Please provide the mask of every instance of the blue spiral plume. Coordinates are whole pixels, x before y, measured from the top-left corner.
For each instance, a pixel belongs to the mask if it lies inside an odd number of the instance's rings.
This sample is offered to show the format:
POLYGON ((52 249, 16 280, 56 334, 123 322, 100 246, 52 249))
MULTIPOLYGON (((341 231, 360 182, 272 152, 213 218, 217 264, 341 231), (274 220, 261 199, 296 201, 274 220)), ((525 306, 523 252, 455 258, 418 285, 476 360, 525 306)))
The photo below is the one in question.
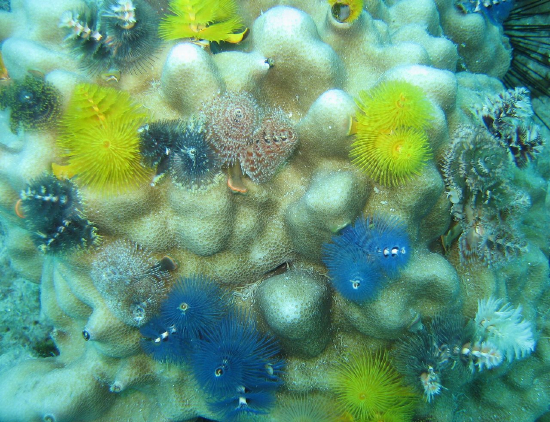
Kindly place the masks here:
POLYGON ((329 271, 329 276, 335 289, 346 299, 360 304, 373 299, 385 281, 385 276, 393 277, 408 262, 410 243, 404 227, 397 219, 378 217, 374 219, 359 217, 354 224, 346 227, 329 242, 323 246, 323 261, 329 271))
POLYGON ((365 244, 365 248, 369 254, 374 254, 376 262, 385 273, 390 276, 395 276, 398 270, 404 266, 408 261, 409 257, 410 242, 403 223, 396 218, 392 217, 387 218, 377 217, 375 218, 367 219, 366 225, 368 234, 365 244))
POLYGON ((198 340, 197 345, 193 350, 193 369, 196 380, 208 397, 210 408, 214 411, 221 414, 223 420, 230 420, 243 413, 262 413, 271 405, 272 401, 271 393, 280 385, 280 377, 284 363, 276 356, 279 351, 277 344, 271 336, 259 333, 247 314, 232 313, 222 319, 219 324, 204 334, 204 338, 198 340))
POLYGON ((177 280, 170 293, 161 306, 161 313, 162 319, 166 326, 172 327, 184 337, 199 338, 202 332, 213 328, 223 315, 226 306, 221 297, 221 291, 214 281, 202 276, 195 276, 193 277, 181 278, 177 280))
POLYGON ((323 250, 323 260, 329 271, 329 276, 335 289, 346 299, 358 303, 362 303, 374 297, 378 291, 383 278, 377 266, 374 261, 374 257, 366 253, 364 248, 356 243, 359 239, 355 236, 362 234, 356 232, 353 227, 349 226, 344 230, 340 236, 333 237, 333 243, 325 244, 323 250))
POLYGON ((142 338, 140 342, 143 351, 157 361, 179 363, 190 358, 192 343, 190 339, 184 337, 179 333, 175 331, 172 327, 166 325, 160 317, 155 317, 140 329, 140 333, 142 338))
POLYGON ((229 421, 239 420, 243 415, 250 414, 267 414, 269 410, 273 405, 275 401, 275 396, 268 391, 251 392, 241 391, 233 395, 221 400, 210 403, 210 409, 217 414, 221 416, 221 420, 231 422, 229 421))

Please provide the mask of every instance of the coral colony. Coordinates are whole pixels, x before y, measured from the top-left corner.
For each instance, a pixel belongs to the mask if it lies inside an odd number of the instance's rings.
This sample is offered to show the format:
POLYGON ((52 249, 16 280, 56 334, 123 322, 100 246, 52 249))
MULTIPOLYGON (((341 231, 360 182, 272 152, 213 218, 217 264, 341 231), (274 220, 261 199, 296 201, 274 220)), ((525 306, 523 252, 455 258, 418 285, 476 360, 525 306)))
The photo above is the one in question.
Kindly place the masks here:
POLYGON ((0 3, 0 249, 3 263, 2 308, 0 355, 0 421, 288 421, 546 421, 550 399, 550 325, 548 321, 550 241, 548 127, 548 1, 392 0, 301 0, 249 2, 232 0, 170 0, 165 8, 147 0, 56 0, 39 8, 30 0, 0 3), (48 340, 21 319, 40 301, 40 326, 52 328, 48 340), (33 355, 45 341, 52 345, 48 359, 33 355))

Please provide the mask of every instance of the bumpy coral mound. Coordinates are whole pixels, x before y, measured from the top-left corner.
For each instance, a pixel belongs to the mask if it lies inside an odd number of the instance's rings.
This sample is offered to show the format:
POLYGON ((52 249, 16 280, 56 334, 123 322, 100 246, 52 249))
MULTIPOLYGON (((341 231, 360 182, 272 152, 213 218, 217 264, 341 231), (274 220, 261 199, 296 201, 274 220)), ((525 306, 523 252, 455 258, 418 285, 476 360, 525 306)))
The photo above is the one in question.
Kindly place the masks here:
POLYGON ((464 414, 483 420, 534 420, 543 416, 550 401, 550 356, 543 338, 550 336, 547 320, 549 269, 548 159, 544 153, 545 128, 537 126, 524 89, 505 91, 500 80, 509 66, 510 50, 498 22, 486 13, 458 10, 453 0, 354 1, 303 0, 246 2, 174 0, 167 12, 137 0, 62 0, 36 5, 34 0, 12 1, 12 12, 0 11, 0 37, 4 67, 0 73, 11 101, 0 113, 0 221, 6 259, 17 274, 40 284, 41 318, 50 326, 57 356, 0 367, 0 421, 69 420, 242 420, 251 418, 285 420, 307 417, 318 420, 319 401, 335 404, 324 415, 331 420, 454 420, 464 414), (59 117, 53 126, 32 127, 21 123, 27 108, 59 117), (24 90, 30 80, 56 95, 58 107, 24 90))

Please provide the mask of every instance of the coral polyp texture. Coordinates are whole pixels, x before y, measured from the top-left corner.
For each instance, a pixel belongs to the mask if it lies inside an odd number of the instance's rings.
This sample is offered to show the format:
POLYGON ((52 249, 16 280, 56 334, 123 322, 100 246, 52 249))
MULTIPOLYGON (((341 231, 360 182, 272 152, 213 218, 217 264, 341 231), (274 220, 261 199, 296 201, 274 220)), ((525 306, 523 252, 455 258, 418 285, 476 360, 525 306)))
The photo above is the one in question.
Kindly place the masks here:
POLYGON ((548 129, 538 119, 546 114, 544 80, 548 65, 532 60, 548 48, 537 36, 545 26, 542 3, 527 14, 525 1, 518 1, 503 25, 503 2, 458 2, 454 0, 178 0, 159 2, 140 0, 61 0, 46 2, 19 0, 0 12, 0 247, 2 315, 10 334, 0 336, 0 383, 0 421, 107 421, 358 420, 463 422, 467 420, 532 422, 549 418, 550 388, 549 258, 550 241, 548 129), (51 330, 48 359, 34 354, 44 346, 12 344, 17 334, 38 330, 51 330), (529 13, 539 29, 521 38, 509 25, 529 13), (531 63, 533 84, 512 83, 520 63, 531 63), (39 324, 20 326, 16 316, 31 305, 41 313, 27 316, 39 324), (517 60, 526 42, 532 50, 528 59, 517 60))

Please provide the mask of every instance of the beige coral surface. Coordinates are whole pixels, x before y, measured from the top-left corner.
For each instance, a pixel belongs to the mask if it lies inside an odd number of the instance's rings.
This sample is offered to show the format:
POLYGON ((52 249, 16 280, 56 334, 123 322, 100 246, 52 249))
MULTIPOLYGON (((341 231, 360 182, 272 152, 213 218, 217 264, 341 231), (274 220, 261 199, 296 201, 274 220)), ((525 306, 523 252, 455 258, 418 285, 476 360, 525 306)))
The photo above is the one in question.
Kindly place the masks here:
MULTIPOLYGON (((117 88, 128 91, 156 119, 187 118, 197 114, 212 97, 226 91, 246 91, 265 107, 280 108, 295 125, 300 143, 292 156, 270 182, 258 184, 243 176, 244 195, 228 189, 226 173, 217 177, 207 189, 187 190, 166 179, 154 186, 145 185, 117 196, 106 196, 89 189, 81 189, 88 218, 96 224, 105 244, 126 238, 148 249, 157 260, 168 254, 179 265, 172 277, 202 274, 219 281, 234 303, 250 310, 262 328, 278 336, 287 364, 280 395, 330 390, 328 371, 346 350, 389 348, 392 342, 424 320, 445 312, 461 312, 473 318, 478 299, 495 295, 520 305, 541 334, 535 355, 476 382, 477 399, 468 386, 462 386, 459 410, 477 417, 453 420, 453 397, 447 392, 436 405, 420 404, 417 415, 440 421, 463 420, 498 420, 531 421, 545 412, 550 401, 550 363, 548 310, 548 233, 537 233, 525 254, 500 269, 461 265, 456 245, 444 252, 439 238, 447 233, 453 217, 439 165, 454 129, 474 119, 467 109, 473 100, 503 89, 498 79, 506 72, 510 57, 509 46, 497 27, 478 14, 461 15, 450 0, 368 1, 357 22, 337 23, 326 0, 261 1, 239 1, 239 10, 250 30, 250 36, 233 50, 215 54, 188 41, 165 43, 146 73, 123 74, 117 88), (378 185, 349 163, 348 152, 354 138, 348 134, 358 92, 394 79, 420 86, 436 110, 427 132, 434 157, 418 176, 395 188, 378 185), (372 301, 361 305, 345 300, 332 288, 321 260, 321 247, 338 231, 362 215, 396 216, 404 222, 412 243, 410 263, 372 301)), ((40 254, 13 209, 24 184, 48 170, 56 160, 55 131, 10 134, 6 118, 2 120, 0 147, 0 219, 5 232, 4 242, 14 271, 40 285, 43 320, 54 326, 53 336, 60 356, 27 361, 3 370, 0 380, 0 421, 145 420, 149 421, 192 420, 200 416, 214 418, 188 367, 155 362, 141 351, 139 329, 117 318, 90 277, 90 266, 103 247, 57 256, 40 254)), ((42 1, 13 0, 11 13, 0 12, 2 56, 11 78, 20 79, 30 70, 40 70, 63 94, 64 104, 78 81, 103 82, 78 70, 78 63, 62 44, 64 33, 56 26, 63 11, 78 9, 77 0, 42 1)), ((531 195, 532 212, 547 222, 546 179, 533 169, 521 187, 531 195)))

